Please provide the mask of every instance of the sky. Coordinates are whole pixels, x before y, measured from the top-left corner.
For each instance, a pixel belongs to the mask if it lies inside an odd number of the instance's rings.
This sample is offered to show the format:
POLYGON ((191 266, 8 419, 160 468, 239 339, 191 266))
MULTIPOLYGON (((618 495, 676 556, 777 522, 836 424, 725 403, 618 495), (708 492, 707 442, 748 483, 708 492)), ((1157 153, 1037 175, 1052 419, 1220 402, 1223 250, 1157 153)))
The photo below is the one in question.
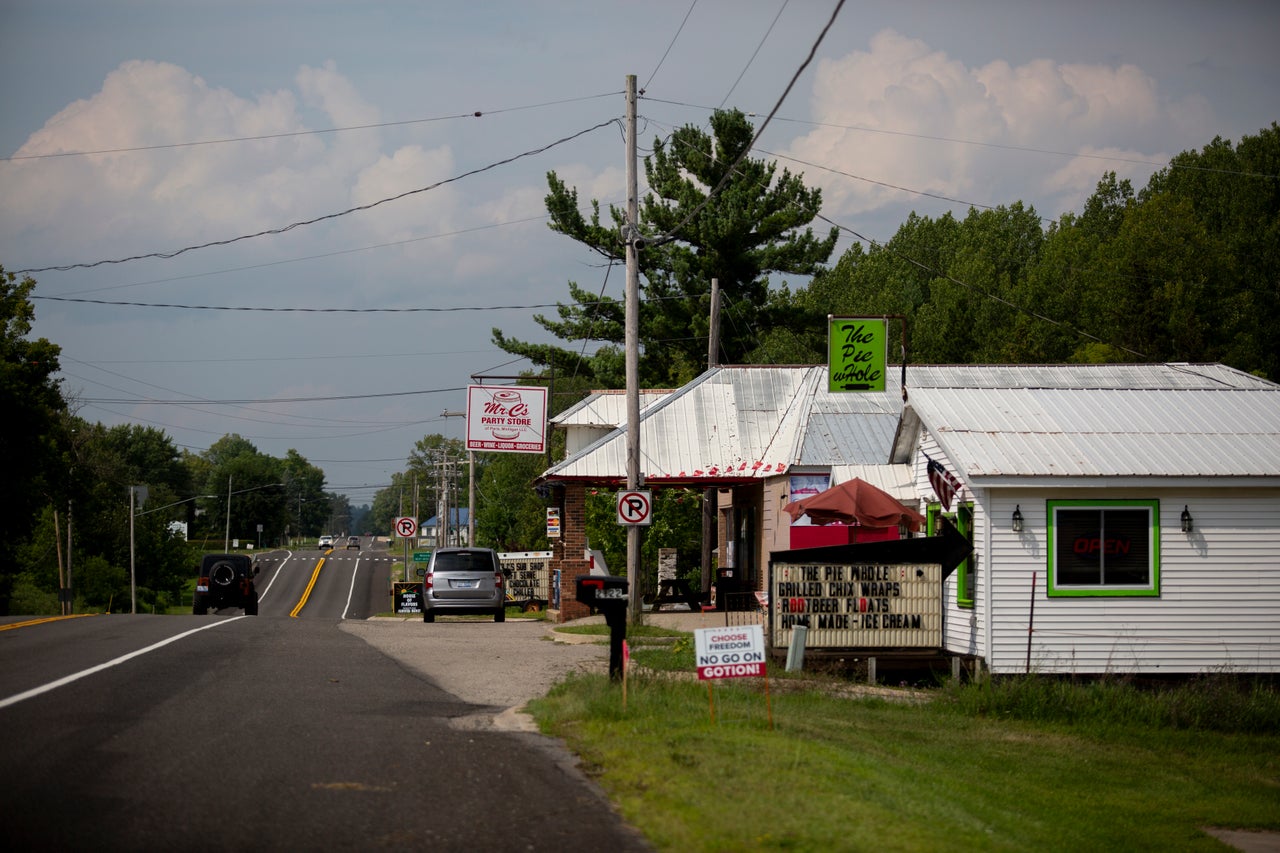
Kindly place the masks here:
MULTIPOLYGON (((327 488, 368 504, 426 434, 461 439, 468 384, 506 384, 531 367, 492 345, 492 328, 520 340, 560 344, 532 319, 568 299, 568 281, 622 299, 625 276, 546 224, 547 172, 578 189, 581 205, 625 203, 624 88, 627 74, 637 77, 640 155, 681 125, 705 127, 714 108, 737 108, 768 124, 751 156, 774 160, 823 192, 823 216, 845 227, 831 264, 859 238, 886 242, 911 212, 933 217, 1022 200, 1049 222, 1080 207, 1108 170, 1140 187, 1175 154, 1258 132, 1280 118, 1280 2, 1093 1, 845 2, 799 77, 838 0, 541 0, 398 2, 307 0, 0 0, 0 263, 7 271, 36 270, 34 335, 60 345, 63 389, 83 419, 157 427, 193 453, 234 432, 275 457, 293 449, 326 472, 327 488)), ((775 274, 772 284, 804 285, 775 274)))

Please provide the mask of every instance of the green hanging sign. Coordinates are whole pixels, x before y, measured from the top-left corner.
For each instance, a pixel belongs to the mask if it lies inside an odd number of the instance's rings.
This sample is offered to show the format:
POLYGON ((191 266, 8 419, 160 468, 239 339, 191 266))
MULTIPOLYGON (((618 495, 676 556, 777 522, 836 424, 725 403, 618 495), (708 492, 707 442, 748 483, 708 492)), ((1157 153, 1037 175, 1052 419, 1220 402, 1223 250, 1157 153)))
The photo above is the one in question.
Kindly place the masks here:
POLYGON ((887 323, 884 318, 844 317, 829 315, 829 365, 828 388, 830 392, 884 392, 887 366, 887 323))

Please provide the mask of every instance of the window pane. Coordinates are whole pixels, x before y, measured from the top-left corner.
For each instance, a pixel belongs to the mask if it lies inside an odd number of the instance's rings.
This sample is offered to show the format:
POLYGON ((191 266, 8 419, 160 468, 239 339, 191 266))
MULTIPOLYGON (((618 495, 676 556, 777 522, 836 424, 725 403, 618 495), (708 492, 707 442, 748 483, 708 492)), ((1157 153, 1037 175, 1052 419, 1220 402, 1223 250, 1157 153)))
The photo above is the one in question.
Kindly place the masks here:
POLYGON ((1100 535, 1103 511, 1096 509, 1057 509, 1055 516, 1056 538, 1056 584, 1061 585, 1098 585, 1102 583, 1102 541, 1100 535))
POLYGON ((1147 585, 1150 581, 1149 529, 1150 515, 1146 509, 1109 509, 1104 512, 1103 525, 1103 580, 1108 585, 1147 585))

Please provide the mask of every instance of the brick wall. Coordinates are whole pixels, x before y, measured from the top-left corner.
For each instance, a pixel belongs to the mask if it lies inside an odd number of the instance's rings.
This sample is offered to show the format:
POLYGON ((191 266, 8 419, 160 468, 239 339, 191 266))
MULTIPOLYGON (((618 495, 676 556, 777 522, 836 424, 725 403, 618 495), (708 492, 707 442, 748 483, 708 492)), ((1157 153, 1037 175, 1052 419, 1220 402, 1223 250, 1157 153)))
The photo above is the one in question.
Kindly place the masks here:
POLYGON ((591 615, 589 608, 576 601, 576 579, 590 572, 590 562, 585 558, 586 548, 585 515, 585 486, 578 483, 566 483, 562 491, 561 522, 561 538, 554 541, 552 562, 550 566, 552 579, 558 569, 560 573, 560 608, 557 620, 562 622, 591 615))

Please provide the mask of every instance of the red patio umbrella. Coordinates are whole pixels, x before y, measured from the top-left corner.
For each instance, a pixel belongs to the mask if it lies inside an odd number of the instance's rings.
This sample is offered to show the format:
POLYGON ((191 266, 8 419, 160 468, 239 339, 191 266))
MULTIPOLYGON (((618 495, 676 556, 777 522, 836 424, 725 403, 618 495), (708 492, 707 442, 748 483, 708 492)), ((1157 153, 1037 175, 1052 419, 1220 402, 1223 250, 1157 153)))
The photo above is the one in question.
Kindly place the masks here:
POLYGON ((903 505, 890 494, 864 480, 853 478, 812 496, 788 504, 782 508, 795 520, 806 514, 813 522, 820 525, 835 523, 856 524, 866 527, 895 527, 901 524, 916 531, 927 521, 921 514, 903 505))

